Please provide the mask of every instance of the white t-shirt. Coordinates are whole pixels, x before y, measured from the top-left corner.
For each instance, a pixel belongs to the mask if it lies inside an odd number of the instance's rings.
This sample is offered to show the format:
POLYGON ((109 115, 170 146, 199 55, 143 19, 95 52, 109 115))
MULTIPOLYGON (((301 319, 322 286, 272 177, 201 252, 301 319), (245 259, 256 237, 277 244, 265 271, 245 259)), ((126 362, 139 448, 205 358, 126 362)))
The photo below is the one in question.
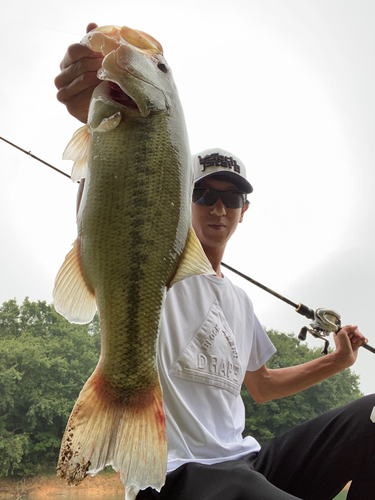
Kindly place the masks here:
POLYGON ((258 442, 250 436, 243 439, 242 432, 244 428, 245 412, 240 392, 246 371, 256 371, 273 355, 276 350, 254 314, 252 303, 244 291, 232 284, 227 277, 195 276, 174 284, 168 293, 164 305, 158 349, 158 367, 163 393, 168 443, 168 473, 186 462, 196 462, 211 464, 227 460, 235 460, 260 449, 258 442))

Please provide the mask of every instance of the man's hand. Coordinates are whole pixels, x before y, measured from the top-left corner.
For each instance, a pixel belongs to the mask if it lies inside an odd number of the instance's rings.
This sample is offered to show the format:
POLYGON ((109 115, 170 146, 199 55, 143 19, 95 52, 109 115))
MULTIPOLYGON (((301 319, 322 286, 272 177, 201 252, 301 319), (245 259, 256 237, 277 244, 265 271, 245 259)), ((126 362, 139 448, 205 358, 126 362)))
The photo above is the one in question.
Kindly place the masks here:
MULTIPOLYGON (((57 98, 61 103, 65 104, 69 113, 83 123, 87 123, 88 112, 90 100, 95 87, 101 82, 97 77, 97 72, 101 65, 103 58, 101 53, 94 52, 80 43, 76 43, 68 47, 67 51, 60 65, 61 72, 55 79, 55 85, 58 89, 57 98)), ((87 33, 98 26, 91 22, 87 27, 86 31, 87 33)))
POLYGON ((355 363, 358 354, 358 350, 363 343, 368 343, 368 339, 363 336, 359 331, 357 326, 347 325, 340 329, 338 333, 333 335, 336 347, 335 354, 338 363, 342 363, 343 367, 346 368, 351 366, 355 363))

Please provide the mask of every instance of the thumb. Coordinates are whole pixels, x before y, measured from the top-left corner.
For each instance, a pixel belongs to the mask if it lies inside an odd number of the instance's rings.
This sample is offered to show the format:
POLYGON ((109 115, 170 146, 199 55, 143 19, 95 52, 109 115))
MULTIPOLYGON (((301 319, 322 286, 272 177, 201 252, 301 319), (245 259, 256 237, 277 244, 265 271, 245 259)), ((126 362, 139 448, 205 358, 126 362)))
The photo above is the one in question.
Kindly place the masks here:
POLYGON ((88 33, 93 30, 97 28, 99 26, 95 23, 89 23, 86 28, 86 33, 88 33))

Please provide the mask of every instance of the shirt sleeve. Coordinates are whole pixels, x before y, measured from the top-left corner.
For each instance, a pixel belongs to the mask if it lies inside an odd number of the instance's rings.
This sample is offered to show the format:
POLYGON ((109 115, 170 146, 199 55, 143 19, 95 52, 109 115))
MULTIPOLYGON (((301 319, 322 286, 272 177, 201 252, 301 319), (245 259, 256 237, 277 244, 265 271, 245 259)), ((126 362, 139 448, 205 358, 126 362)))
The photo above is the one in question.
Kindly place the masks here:
POLYGON ((247 371, 256 371, 267 362, 276 351, 275 347, 262 327, 256 315, 254 315, 254 329, 253 342, 247 367, 247 371))

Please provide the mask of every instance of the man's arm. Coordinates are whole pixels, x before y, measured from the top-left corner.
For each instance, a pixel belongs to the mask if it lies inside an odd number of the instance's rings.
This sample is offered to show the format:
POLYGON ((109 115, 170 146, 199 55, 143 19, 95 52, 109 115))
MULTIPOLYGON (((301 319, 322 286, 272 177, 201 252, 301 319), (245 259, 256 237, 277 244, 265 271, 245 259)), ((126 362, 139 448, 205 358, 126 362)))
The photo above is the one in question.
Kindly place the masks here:
POLYGON ((336 348, 334 352, 322 357, 301 365, 279 369, 271 370, 264 365, 258 370, 253 372, 247 371, 245 377, 244 382, 254 400, 260 404, 273 399, 277 399, 297 393, 312 386, 353 365, 357 358, 358 350, 363 343, 367 343, 367 339, 359 332, 356 326, 344 326, 334 337, 336 348))
MULTIPOLYGON (((92 51, 80 43, 76 43, 68 47, 67 51, 60 65, 61 72, 55 79, 55 85, 58 90, 57 95, 57 99, 61 102, 66 105, 68 112, 83 123, 87 123, 88 110, 91 97, 94 89, 100 82, 96 75, 98 70, 101 66, 103 55, 92 51)), ((87 33, 98 26, 95 23, 90 23, 87 27, 87 33)))

